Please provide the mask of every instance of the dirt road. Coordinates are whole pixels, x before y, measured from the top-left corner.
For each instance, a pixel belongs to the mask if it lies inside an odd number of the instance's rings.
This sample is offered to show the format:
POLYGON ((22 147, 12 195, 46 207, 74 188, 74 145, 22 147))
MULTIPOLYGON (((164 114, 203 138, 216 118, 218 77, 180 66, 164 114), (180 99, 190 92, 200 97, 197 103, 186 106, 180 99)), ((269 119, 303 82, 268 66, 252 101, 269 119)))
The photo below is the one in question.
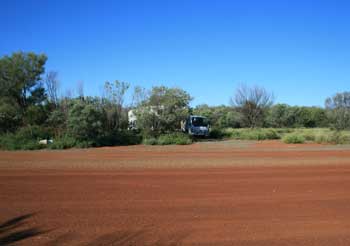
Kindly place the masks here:
POLYGON ((350 164, 350 149, 327 146, 280 146, 275 142, 255 143, 216 143, 177 147, 147 147, 141 146, 82 150, 23 152, 0 152, 0 245, 170 245, 201 245, 205 246, 252 245, 280 246, 289 245, 350 245, 350 164))

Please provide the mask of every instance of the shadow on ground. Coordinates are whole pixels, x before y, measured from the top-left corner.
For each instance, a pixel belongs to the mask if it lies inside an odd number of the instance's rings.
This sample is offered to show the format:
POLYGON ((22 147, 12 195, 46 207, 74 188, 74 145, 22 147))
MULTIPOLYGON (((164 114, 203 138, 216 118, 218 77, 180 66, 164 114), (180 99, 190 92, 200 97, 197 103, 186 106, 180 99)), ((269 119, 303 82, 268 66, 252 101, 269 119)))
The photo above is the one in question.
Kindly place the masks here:
POLYGON ((30 213, 32 214, 27 214, 13 218, 5 222, 0 225, 0 245, 3 246, 8 246, 12 245, 17 242, 26 240, 26 239, 34 237, 47 232, 43 230, 38 227, 28 227, 28 220, 36 214, 34 213, 30 213))
POLYGON ((111 233, 104 234, 95 238, 87 243, 76 243, 81 240, 80 235, 73 233, 66 233, 61 235, 47 243, 45 246, 72 245, 87 246, 179 246, 183 245, 183 240, 189 236, 188 232, 175 233, 167 235, 160 236, 160 235, 155 236, 151 230, 143 229, 141 230, 119 231, 111 233))
MULTIPOLYGON (((87 246, 129 246, 133 245, 144 246, 182 246, 183 240, 191 234, 187 231, 167 234, 157 233, 157 228, 145 228, 147 229, 118 231, 101 235, 92 240, 87 243, 80 243, 83 238, 77 233, 70 232, 61 234, 52 239, 44 245, 47 246, 72 245, 87 246)), ((0 246, 12 246, 20 242, 23 245, 29 245, 28 239, 30 239, 39 235, 51 232, 53 230, 44 230, 39 227, 31 227, 29 222, 37 213, 31 213, 12 218, 0 224, 0 246)))

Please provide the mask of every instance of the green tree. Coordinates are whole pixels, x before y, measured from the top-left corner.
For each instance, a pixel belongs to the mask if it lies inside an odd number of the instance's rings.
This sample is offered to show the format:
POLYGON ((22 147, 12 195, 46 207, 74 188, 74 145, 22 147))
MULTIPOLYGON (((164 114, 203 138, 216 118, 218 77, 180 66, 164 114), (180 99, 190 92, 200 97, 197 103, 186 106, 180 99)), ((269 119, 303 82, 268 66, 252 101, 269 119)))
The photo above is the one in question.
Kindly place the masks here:
POLYGON ((45 90, 40 82, 41 76, 45 71, 44 66, 46 62, 47 58, 45 54, 38 55, 31 52, 27 53, 19 52, 17 53, 13 53, 12 56, 5 56, 0 59, 0 96, 13 98, 18 104, 23 111, 31 104, 36 104, 42 102, 45 98, 45 90))
POLYGON ((241 123, 241 117, 240 113, 234 110, 230 107, 224 105, 216 106, 209 106, 205 104, 204 104, 196 106, 193 110, 193 114, 195 115, 199 115, 207 117, 209 121, 211 126, 215 128, 224 128, 231 127, 235 128, 240 127, 241 123))
POLYGON ((69 134, 73 137, 80 141, 85 141, 91 143, 92 145, 96 144, 98 139, 104 132, 104 128, 103 124, 104 120, 104 115, 100 106, 97 99, 86 98, 86 100, 79 100, 77 99, 72 101, 72 105, 69 110, 67 125, 69 134))
POLYGON ((291 122, 291 119, 289 113, 289 108, 291 107, 286 104, 277 104, 273 106, 272 106, 270 110, 268 111, 267 118, 266 120, 268 125, 274 127, 280 127, 278 128, 290 126, 291 122))
POLYGON ((148 98, 136 109, 137 119, 138 128, 148 132, 162 133, 175 131, 180 129, 181 124, 181 120, 184 120, 189 114, 189 104, 192 99, 190 95, 185 91, 179 88, 170 88, 163 86, 153 87, 150 93, 148 98))
POLYGON ((268 126, 275 127, 310 127, 308 128, 317 127, 324 127, 328 126, 328 120, 325 109, 319 107, 315 107, 295 106, 292 107, 286 104, 277 104, 272 106, 268 113, 266 121, 268 126))
POLYGON ((0 133, 7 132, 11 132, 15 131, 22 121, 22 115, 18 113, 20 109, 18 105, 7 98, 1 98, 0 101, 0 133))
POLYGON ((47 120, 47 124, 53 129, 53 133, 54 132, 56 137, 59 137, 63 135, 67 128, 67 115, 64 111, 63 108, 57 108, 52 111, 47 120))
POLYGON ((342 93, 338 93, 333 96, 334 97, 327 98, 325 103, 327 110, 328 110, 330 119, 334 127, 339 130, 350 128, 350 92, 344 92, 342 93))
POLYGON ((35 123, 36 124, 40 124, 45 122, 45 115, 42 105, 46 98, 45 90, 41 82, 41 76, 44 72, 44 66, 47 58, 44 54, 38 55, 31 52, 28 53, 18 52, 11 55, 0 58, 0 95, 1 99, 0 114, 0 131, 13 131, 22 125, 35 123))

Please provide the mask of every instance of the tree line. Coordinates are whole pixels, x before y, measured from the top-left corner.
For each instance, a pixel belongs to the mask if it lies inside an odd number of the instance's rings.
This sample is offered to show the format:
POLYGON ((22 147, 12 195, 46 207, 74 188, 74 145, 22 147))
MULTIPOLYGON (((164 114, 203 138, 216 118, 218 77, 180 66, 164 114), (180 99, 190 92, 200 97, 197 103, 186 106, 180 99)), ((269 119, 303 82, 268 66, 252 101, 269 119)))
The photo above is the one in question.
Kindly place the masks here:
POLYGON ((59 84, 57 72, 45 72, 46 55, 29 52, 16 52, 11 55, 0 58, 0 122, 1 146, 7 146, 12 144, 15 148, 19 145, 35 148, 38 139, 55 139, 56 148, 131 144, 138 143, 148 136, 155 136, 176 132, 180 129, 180 122, 191 114, 207 116, 212 128, 248 128, 271 127, 277 128, 316 127, 328 127, 340 130, 349 128, 350 118, 350 92, 339 93, 326 99, 324 108, 318 107, 290 106, 286 104, 274 104, 274 96, 263 87, 242 85, 237 88, 232 97, 230 105, 213 106, 201 105, 191 108, 190 103, 193 98, 189 93, 180 88, 171 88, 164 86, 153 87, 149 90, 138 86, 134 87, 131 105, 125 105, 126 92, 132 89, 129 83, 119 81, 105 82, 102 95, 93 97, 84 95, 82 84, 78 87, 78 95, 74 96, 70 92, 63 96, 59 95, 59 84), (129 130, 128 113, 132 108, 137 118, 137 125, 134 131, 129 130))

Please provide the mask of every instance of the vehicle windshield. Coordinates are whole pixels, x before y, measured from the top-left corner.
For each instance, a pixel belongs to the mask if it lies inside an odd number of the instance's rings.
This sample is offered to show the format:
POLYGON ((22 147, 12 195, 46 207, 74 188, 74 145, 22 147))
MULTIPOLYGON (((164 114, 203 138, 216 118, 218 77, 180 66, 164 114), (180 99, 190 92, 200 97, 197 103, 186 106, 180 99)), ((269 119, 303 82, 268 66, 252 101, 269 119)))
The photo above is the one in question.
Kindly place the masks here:
POLYGON ((196 127, 201 127, 199 126, 207 127, 208 125, 208 120, 206 118, 200 117, 193 117, 192 120, 192 125, 196 127))

